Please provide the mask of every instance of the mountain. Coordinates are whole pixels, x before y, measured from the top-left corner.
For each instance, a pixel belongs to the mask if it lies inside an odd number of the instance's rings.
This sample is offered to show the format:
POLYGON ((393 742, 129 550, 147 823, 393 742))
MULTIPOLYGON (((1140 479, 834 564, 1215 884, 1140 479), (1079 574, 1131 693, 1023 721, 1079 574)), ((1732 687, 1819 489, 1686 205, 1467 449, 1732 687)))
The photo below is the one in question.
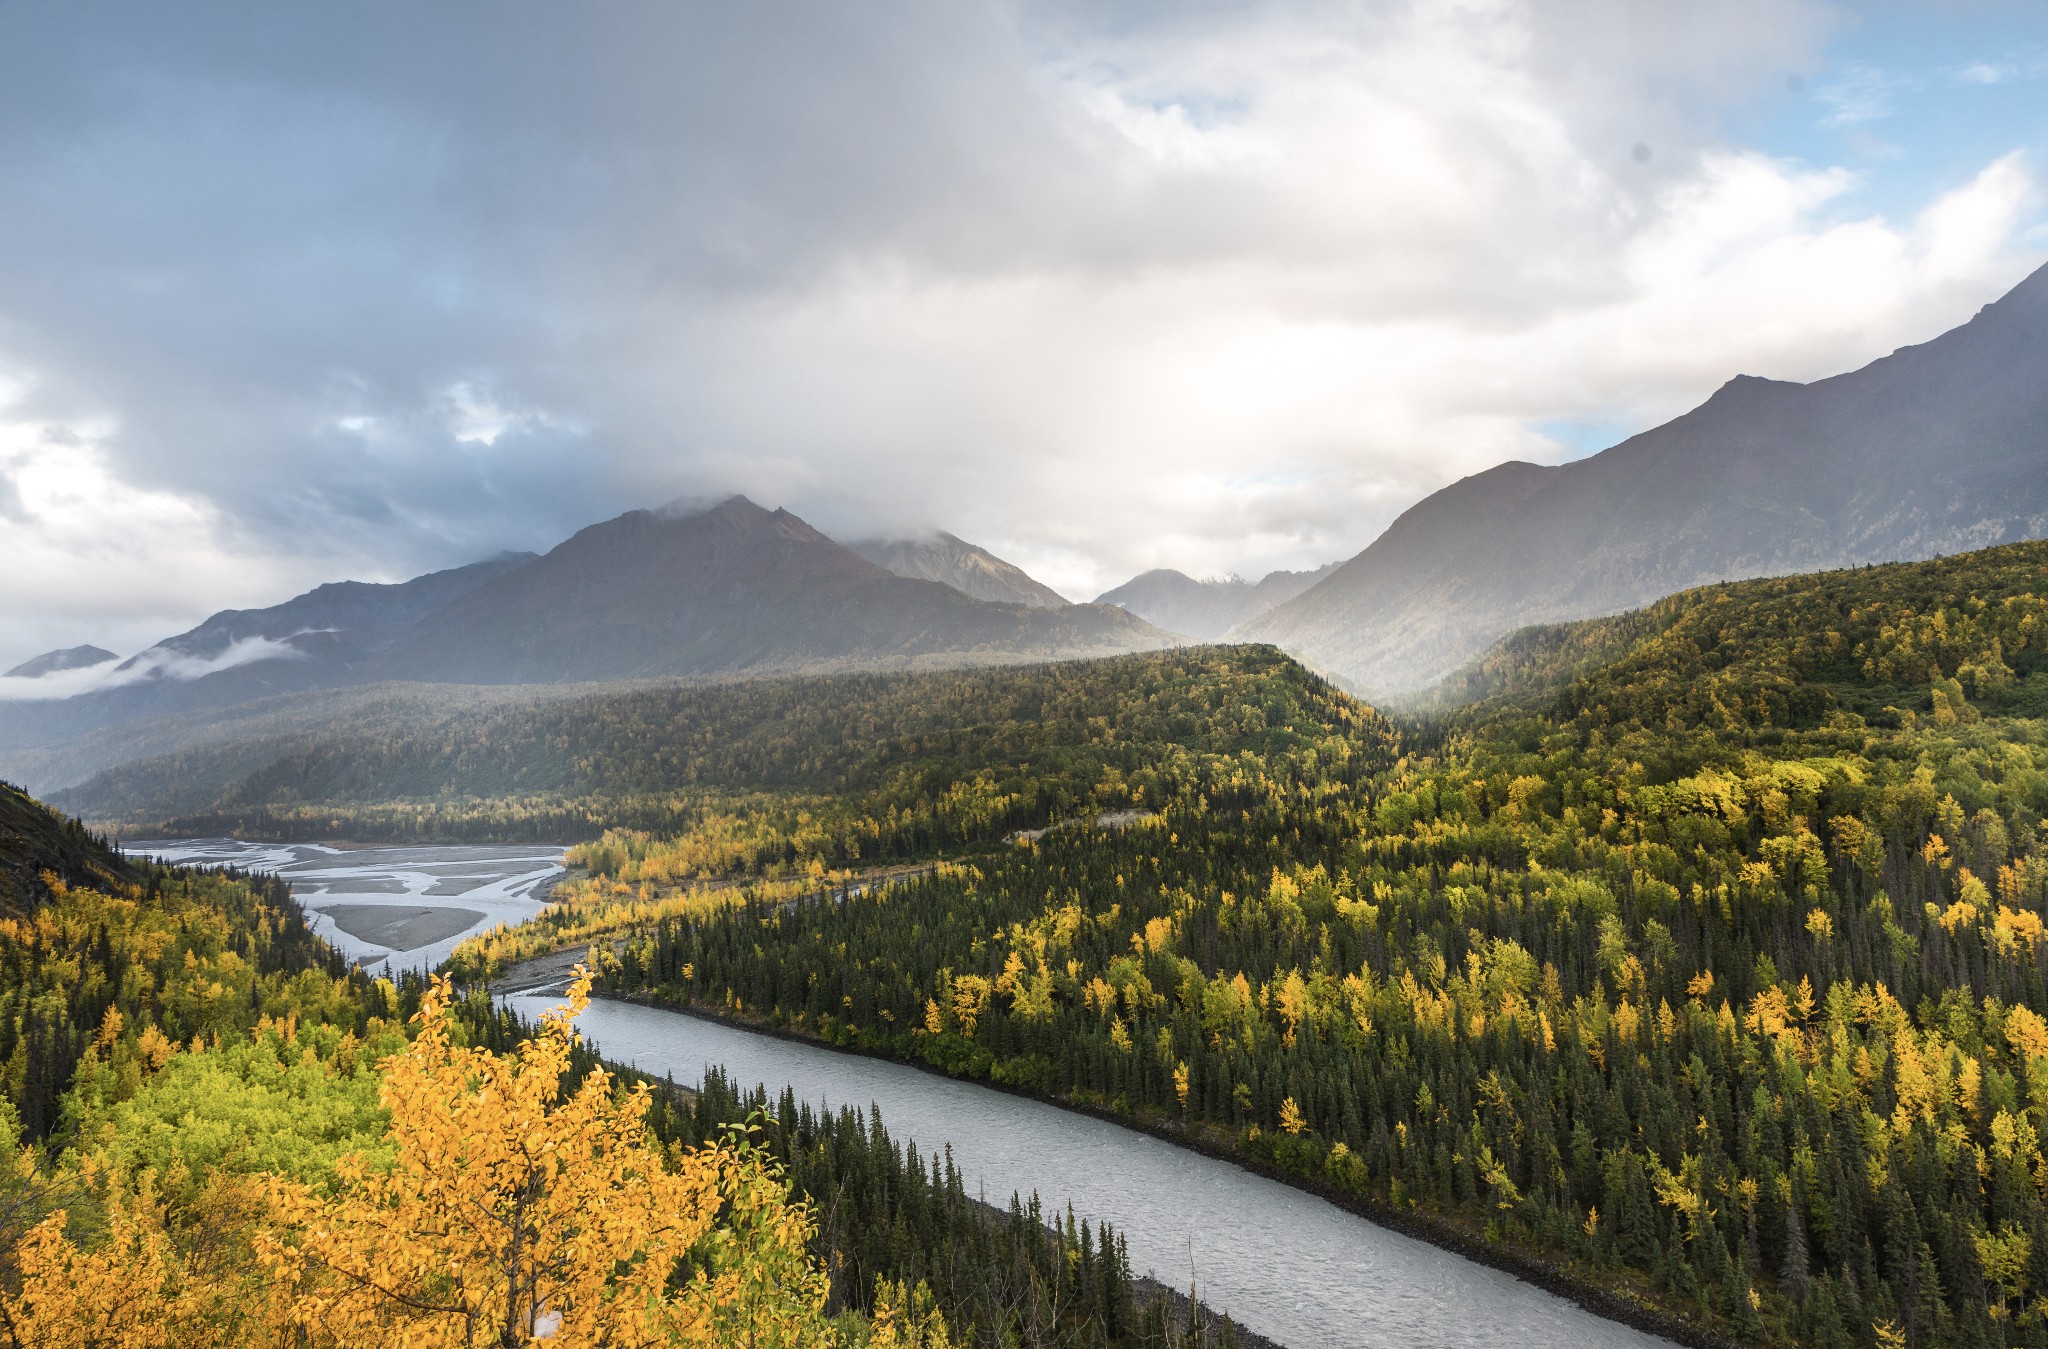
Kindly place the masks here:
POLYGON ((153 717, 231 706, 272 695, 359 682, 358 674, 368 657, 428 615, 478 585, 516 570, 534 559, 531 553, 506 553, 492 559, 391 584, 344 582, 326 584, 278 605, 262 609, 221 611, 187 632, 166 639, 116 666, 100 687, 59 700, 0 702, 0 745, 12 748, 56 744, 91 731, 153 717))
POLYGON ((1098 597, 1095 603, 1118 605, 1160 627, 1204 640, 1218 640, 1233 628, 1304 592, 1336 567, 1335 563, 1311 572, 1274 571, 1255 584, 1233 575, 1218 580, 1197 580, 1173 569, 1154 569, 1098 597))
POLYGON ((117 659, 116 654, 90 644, 46 652, 8 670, 0 678, 17 678, 36 679, 51 674, 98 665, 117 659))
POLYGON ((369 677, 484 684, 1041 660, 1159 648, 1174 639, 1131 615, 1105 605, 1053 609, 984 602, 938 582, 901 577, 838 544, 786 510, 769 511, 737 495, 710 509, 640 510, 585 529, 536 561, 479 586, 403 636, 369 665, 369 677))
POLYGON ((125 662, 116 673, 179 661, 218 662, 244 643, 274 643, 288 649, 270 659, 309 660, 317 664, 339 658, 346 661, 382 647, 396 636, 478 586, 522 567, 536 557, 530 553, 506 553, 486 561, 426 575, 399 584, 374 584, 350 581, 325 584, 280 605, 258 610, 230 610, 215 614, 198 627, 164 641, 125 662))
POLYGON ((1064 608, 1070 602, 1020 569, 979 547, 941 531, 927 537, 904 539, 868 539, 845 544, 851 551, 901 577, 937 581, 980 600, 1049 608, 1064 608))
POLYGON ((54 744, 0 750, 0 776, 48 802, 106 770, 147 760, 184 792, 212 783, 216 790, 311 739, 402 734, 432 737, 454 721, 508 708, 527 715, 552 702, 591 695, 592 685, 484 685, 384 683, 297 691, 219 707, 142 718, 89 731, 54 744))
POLYGON ((1696 410, 1584 460, 1552 468, 1514 461, 1454 483, 1409 509, 1373 544, 1300 597, 1242 625, 1232 637, 1274 642, 1363 688, 1383 693, 1417 689, 1446 674, 1516 627, 1615 613, 1702 583, 1930 557, 2048 535, 2048 268, 2043 268, 1962 327, 1843 375, 1806 385, 1738 376, 1696 410))

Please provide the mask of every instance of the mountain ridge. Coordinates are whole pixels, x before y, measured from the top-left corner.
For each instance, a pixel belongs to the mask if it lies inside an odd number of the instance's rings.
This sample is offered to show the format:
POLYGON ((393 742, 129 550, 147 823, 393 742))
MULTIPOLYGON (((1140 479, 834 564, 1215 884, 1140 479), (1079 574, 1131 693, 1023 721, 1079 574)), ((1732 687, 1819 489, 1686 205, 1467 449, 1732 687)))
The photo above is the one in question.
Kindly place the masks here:
POLYGON ((1302 595, 1242 624, 1232 637, 1274 642, 1360 688, 1382 694, 1423 688, 1517 627, 1613 614, 1700 584, 1961 552, 2048 533, 2048 270, 2044 267, 1960 327, 1849 372, 1806 384, 1737 375, 1695 409, 1585 459, 1554 467, 1511 462, 1455 482, 1410 508, 1370 546, 1302 595))
POLYGON ((224 611, 121 662, 102 685, 74 695, 0 702, 0 747, 9 762, 41 778, 68 761, 96 771, 120 760, 115 727, 215 712, 307 691, 397 683, 497 686, 1012 662, 1114 654, 1173 645, 1179 639, 1107 606, 1073 605, 984 550, 942 534, 940 553, 1018 591, 1042 590, 1033 602, 985 601, 940 581, 900 576, 833 541, 787 510, 768 511, 737 495, 713 503, 680 501, 590 525, 545 555, 511 554, 394 584, 332 582, 265 609, 224 611))
POLYGON ((120 659, 115 653, 93 645, 87 644, 44 652, 0 674, 0 678, 38 679, 53 674, 100 665, 120 659))
POLYGON ((106 685, 57 699, 0 703, 0 746, 17 749, 48 745, 140 719, 227 707, 269 696, 361 682, 357 677, 369 656, 466 589, 528 563, 532 554, 504 553, 490 559, 393 583, 334 582, 263 609, 220 610, 193 628, 159 642, 116 665, 106 685))
POLYGON ((942 530, 926 536, 907 538, 869 538, 844 543, 851 551, 901 577, 937 581, 978 599, 1047 608, 1065 608, 1071 602, 1012 563, 942 530))
POLYGON ((1041 659, 1145 649, 1172 644, 1171 636, 1107 606, 1066 606, 1058 610, 981 601, 939 582, 898 576, 837 543, 785 509, 769 510, 736 495, 696 515, 636 511, 587 527, 528 566, 475 588, 383 652, 371 666, 376 678, 486 684, 895 666, 951 661, 1041 659))

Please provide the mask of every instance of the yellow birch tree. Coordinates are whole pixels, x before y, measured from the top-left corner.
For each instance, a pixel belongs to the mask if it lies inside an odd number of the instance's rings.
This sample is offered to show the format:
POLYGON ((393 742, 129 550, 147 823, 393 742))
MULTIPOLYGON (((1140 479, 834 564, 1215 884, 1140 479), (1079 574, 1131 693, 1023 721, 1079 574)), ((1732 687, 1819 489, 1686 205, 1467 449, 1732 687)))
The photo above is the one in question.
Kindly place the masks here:
POLYGON ((455 1044, 449 1035, 447 982, 438 980, 422 1006, 415 1041, 386 1065, 382 1095, 398 1154, 388 1171, 349 1165, 339 1194, 329 1199, 294 1181, 274 1185, 275 1225, 258 1247, 280 1280, 283 1318, 312 1343, 440 1349, 541 1345, 556 1349, 696 1344, 817 1345, 833 1338, 824 1316, 827 1279, 805 1250, 812 1222, 769 1164, 741 1139, 664 1158, 645 1136, 646 1087, 618 1095, 601 1069, 565 1097, 561 1083, 570 1065, 573 1017, 587 1004, 590 974, 580 968, 567 1005, 544 1018, 538 1032, 507 1057, 455 1044))

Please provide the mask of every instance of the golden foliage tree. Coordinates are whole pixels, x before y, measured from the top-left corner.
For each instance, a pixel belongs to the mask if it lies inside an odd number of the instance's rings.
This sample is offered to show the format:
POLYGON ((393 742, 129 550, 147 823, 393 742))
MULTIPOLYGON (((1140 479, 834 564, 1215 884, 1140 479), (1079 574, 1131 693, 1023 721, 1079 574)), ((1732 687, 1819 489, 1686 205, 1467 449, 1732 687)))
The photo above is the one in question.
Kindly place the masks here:
POLYGON ((281 1316, 314 1344, 402 1344, 418 1349, 545 1343, 552 1348, 686 1344, 809 1345, 826 1340, 826 1278, 805 1252, 812 1222, 770 1166, 743 1141, 664 1157, 645 1135, 646 1087, 618 1095, 604 1071, 592 1072, 572 1094, 561 1091, 573 1044, 572 1019, 587 1003, 590 975, 582 972, 569 998, 514 1055, 501 1056, 451 1040, 445 980, 425 999, 414 1043, 387 1066, 383 1094, 399 1154, 389 1170, 348 1169, 340 1194, 327 1198, 296 1182, 275 1185, 276 1229, 258 1244, 281 1281, 281 1316))
POLYGON ((350 1157, 334 1195, 280 1176, 210 1197, 192 1222, 170 1221, 150 1175, 102 1175, 88 1158, 78 1189, 98 1196, 94 1235, 81 1239, 61 1209, 33 1225, 13 1252, 18 1292, 0 1291, 0 1343, 15 1349, 157 1349, 186 1344, 446 1347, 546 1345, 550 1349, 709 1344, 771 1348, 829 1343, 826 1277, 805 1249, 814 1229, 774 1166, 740 1134, 719 1145, 665 1155, 645 1134, 646 1087, 619 1094, 601 1070, 565 1094, 575 1015, 588 1003, 589 975, 516 1053, 503 1056, 454 1042, 445 980, 424 999, 413 1043, 385 1063, 381 1093, 397 1155, 387 1168, 350 1157))
POLYGON ((212 1311, 203 1280, 184 1279, 179 1256, 161 1224, 153 1192, 146 1180, 133 1192, 118 1182, 107 1186, 106 1235, 90 1251, 66 1238, 67 1211, 54 1211, 27 1232, 13 1256, 21 1291, 11 1296, 0 1292, 0 1330, 11 1348, 66 1349, 167 1349, 206 1327, 212 1311))

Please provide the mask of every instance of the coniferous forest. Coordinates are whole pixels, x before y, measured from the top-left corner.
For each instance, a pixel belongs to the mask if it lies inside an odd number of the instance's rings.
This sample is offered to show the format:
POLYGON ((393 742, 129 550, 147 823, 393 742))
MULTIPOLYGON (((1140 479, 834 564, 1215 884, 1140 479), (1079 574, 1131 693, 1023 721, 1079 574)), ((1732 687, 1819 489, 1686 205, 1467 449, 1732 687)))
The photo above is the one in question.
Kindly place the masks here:
MULTIPOLYGON (((2040 829, 2048 801, 2048 546, 2026 545, 1946 560, 1706 588, 1623 618, 1526 633, 1457 680, 1396 732, 1365 715, 1272 725, 1261 749, 1180 755, 1138 784, 1103 775, 1093 804, 1129 808, 1112 826, 1055 828, 850 898, 821 885, 806 900, 742 890, 599 947, 607 987, 884 1052, 1173 1129, 1377 1208, 1413 1214, 1522 1252, 1741 1341, 1822 1346, 2048 1344, 2048 1168, 2040 1138, 2048 1122, 2048 855, 2040 829)), ((593 890, 647 862, 599 844, 593 890)), ((1237 709, 1241 725, 1264 714, 1251 683, 1237 709)))
POLYGON ((0 1073, 0 1138, 11 1158, 0 1180, 0 1345, 125 1345, 614 1344, 1190 1346, 1237 1343, 1228 1322, 1191 1321, 1185 1303, 1133 1282, 1115 1231, 1052 1222, 1033 1198, 999 1214, 966 1197, 959 1172, 892 1140, 879 1117, 821 1116, 739 1093, 716 1076, 695 1094, 609 1070, 553 1022, 535 1027, 495 1008, 481 988, 457 995, 444 982, 369 980, 318 941, 278 880, 149 864, 123 857, 10 788, 0 788, 0 1073))

